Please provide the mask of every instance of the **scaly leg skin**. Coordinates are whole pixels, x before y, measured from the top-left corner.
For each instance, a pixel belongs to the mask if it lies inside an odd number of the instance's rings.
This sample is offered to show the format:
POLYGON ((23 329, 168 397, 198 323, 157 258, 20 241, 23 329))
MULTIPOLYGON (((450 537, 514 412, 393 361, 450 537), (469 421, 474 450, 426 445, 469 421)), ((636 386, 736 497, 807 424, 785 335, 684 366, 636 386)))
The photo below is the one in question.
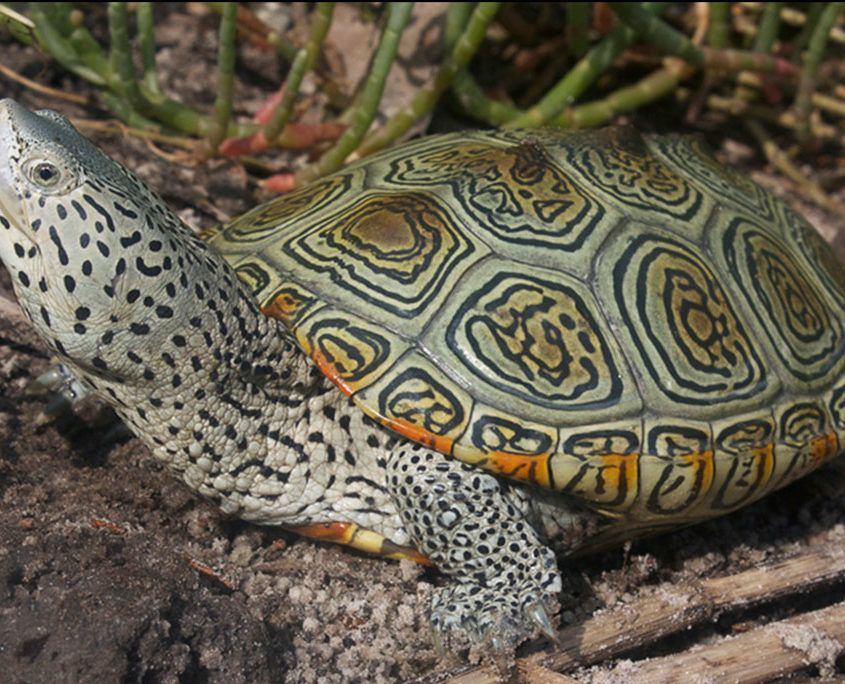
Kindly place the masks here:
POLYGON ((387 465, 389 488, 415 546, 453 581, 436 590, 432 602, 431 620, 439 650, 444 636, 451 648, 466 642, 489 641, 495 651, 512 650, 522 639, 540 631, 555 640, 548 614, 557 608, 557 597, 562 587, 554 553, 540 541, 538 534, 525 518, 526 502, 516 490, 489 474, 419 445, 402 442, 390 455, 387 465))

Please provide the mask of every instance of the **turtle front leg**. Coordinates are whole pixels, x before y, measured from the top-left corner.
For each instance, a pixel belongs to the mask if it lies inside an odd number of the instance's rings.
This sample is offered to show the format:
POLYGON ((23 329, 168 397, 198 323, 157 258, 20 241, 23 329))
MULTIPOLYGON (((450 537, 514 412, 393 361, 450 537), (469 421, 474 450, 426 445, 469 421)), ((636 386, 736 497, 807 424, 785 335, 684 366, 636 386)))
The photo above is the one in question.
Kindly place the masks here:
POLYGON ((515 490, 489 474, 416 444, 402 442, 390 455, 387 466, 388 487, 410 535, 419 550, 454 581, 434 592, 431 619, 438 643, 441 635, 450 640, 461 633, 472 641, 489 639, 497 650, 512 649, 524 638, 540 631, 555 640, 548 614, 555 609, 562 584, 554 553, 542 543, 537 533, 525 517, 526 503, 515 490))

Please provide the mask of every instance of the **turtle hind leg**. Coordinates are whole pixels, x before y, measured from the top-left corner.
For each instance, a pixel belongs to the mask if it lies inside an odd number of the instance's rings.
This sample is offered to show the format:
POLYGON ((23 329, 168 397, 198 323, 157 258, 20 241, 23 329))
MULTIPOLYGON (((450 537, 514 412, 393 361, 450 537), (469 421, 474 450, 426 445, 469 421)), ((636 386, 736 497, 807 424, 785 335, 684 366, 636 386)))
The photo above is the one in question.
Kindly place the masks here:
POLYGON ((389 488, 406 527, 417 548, 452 580, 448 585, 437 589, 433 595, 431 619, 438 644, 443 637, 455 647, 462 642, 489 641, 496 651, 511 650, 523 639, 540 631, 555 639, 548 613, 557 608, 557 598, 562 585, 554 553, 541 542, 538 534, 525 518, 526 503, 516 491, 489 474, 419 445, 401 443, 390 455, 387 466, 389 488))

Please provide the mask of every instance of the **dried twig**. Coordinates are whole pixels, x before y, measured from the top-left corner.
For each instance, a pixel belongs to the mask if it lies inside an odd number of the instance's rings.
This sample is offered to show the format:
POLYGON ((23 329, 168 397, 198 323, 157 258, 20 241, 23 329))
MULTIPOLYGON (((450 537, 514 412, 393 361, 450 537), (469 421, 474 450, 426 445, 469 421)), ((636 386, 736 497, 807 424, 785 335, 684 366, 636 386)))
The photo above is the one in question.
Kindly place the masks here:
MULTIPOLYGON (((729 576, 676 586, 661 586, 647 596, 627 605, 614 607, 593 617, 580 625, 573 625, 562 630, 558 636, 564 648, 552 654, 536 654, 526 659, 532 663, 556 672, 565 672, 610 658, 617 657, 669 635, 711 622, 730 610, 743 609, 788 596, 803 594, 822 586, 831 585, 845 580, 845 553, 834 547, 817 549, 796 557, 729 576)), ((448 680, 450 684, 484 684, 498 681, 496 672, 491 668, 476 668, 471 671, 448 680)), ((773 669, 771 676, 775 676, 779 670, 773 669)), ((781 666, 773 662, 775 668, 781 666)))

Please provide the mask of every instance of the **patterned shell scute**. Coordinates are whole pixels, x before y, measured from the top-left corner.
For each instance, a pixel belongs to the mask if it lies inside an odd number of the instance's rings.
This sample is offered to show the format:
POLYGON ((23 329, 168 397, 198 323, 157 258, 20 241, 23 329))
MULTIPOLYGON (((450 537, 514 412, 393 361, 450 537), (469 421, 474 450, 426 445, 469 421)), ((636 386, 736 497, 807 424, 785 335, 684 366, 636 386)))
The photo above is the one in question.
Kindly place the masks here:
POLYGON ((583 424, 585 412, 594 420, 638 413, 642 407, 623 354, 600 313, 599 303, 586 285, 576 278, 562 273, 514 263, 498 258, 491 258, 478 265, 454 291, 442 310, 423 335, 422 345, 447 365, 453 376, 483 403, 507 410, 525 420, 543 420, 552 425, 583 424))
POLYGON ((833 367, 841 368, 845 341, 842 319, 834 314, 818 285, 818 278, 803 269, 794 252, 757 221, 740 217, 734 217, 727 223, 722 236, 723 257, 733 279, 739 286, 745 301, 754 303, 753 312, 784 367, 799 381, 805 383, 820 380, 825 384, 833 367))
POLYGON ((744 505, 842 451, 845 434, 845 273, 828 246, 800 216, 741 174, 719 164, 698 141, 676 136, 640 136, 625 128, 595 131, 513 130, 433 136, 376 155, 222 226, 210 240, 252 288, 266 313, 283 321, 322 371, 372 417, 401 434, 499 474, 555 489, 646 532, 697 520, 744 505))

